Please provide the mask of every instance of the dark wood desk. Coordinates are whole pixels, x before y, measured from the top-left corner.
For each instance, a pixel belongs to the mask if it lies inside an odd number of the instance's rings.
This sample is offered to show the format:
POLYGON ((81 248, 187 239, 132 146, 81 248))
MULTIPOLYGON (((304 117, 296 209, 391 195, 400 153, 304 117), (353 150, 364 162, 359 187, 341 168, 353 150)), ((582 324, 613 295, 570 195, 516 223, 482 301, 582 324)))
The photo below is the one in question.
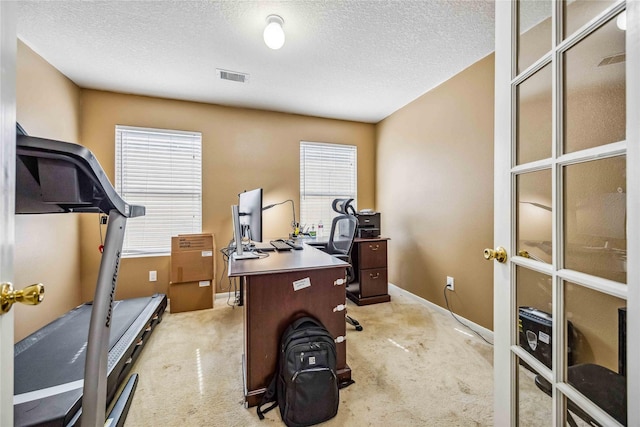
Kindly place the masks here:
MULTIPOLYGON (((280 338, 287 326, 295 319, 306 314, 316 317, 335 338, 346 335, 345 310, 333 311, 340 304, 346 305, 345 277, 348 264, 313 247, 304 244, 304 249, 281 252, 270 252, 268 257, 260 259, 238 260, 229 260, 229 277, 240 277, 243 282, 244 316, 244 339, 243 372, 245 406, 254 406, 258 404, 276 368, 280 338), (294 282, 309 278, 310 286, 294 291, 294 282), (343 282, 337 285, 340 278, 343 282)), ((351 371, 346 362, 346 341, 337 344, 337 365, 339 380, 351 379, 351 371)))

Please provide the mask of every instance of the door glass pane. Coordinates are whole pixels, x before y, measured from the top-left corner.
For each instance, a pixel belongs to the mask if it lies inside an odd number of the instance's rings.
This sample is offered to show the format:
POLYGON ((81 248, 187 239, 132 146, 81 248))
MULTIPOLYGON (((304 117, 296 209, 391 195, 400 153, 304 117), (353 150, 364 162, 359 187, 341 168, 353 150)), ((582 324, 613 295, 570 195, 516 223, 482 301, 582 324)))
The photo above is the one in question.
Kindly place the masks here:
POLYGON ((551 263, 552 259, 552 210, 551 206, 552 192, 552 182, 551 169, 522 174, 517 176, 517 186, 516 229, 519 255, 528 257, 542 262, 551 263))
POLYGON ((549 0, 520 0, 518 3, 518 23, 519 27, 517 43, 518 54, 517 55, 518 73, 523 71, 551 50, 551 12, 552 2, 549 0))
POLYGON ((615 0, 571 0, 563 2, 564 29, 563 33, 565 39, 574 32, 597 16, 597 15, 615 2, 615 0))
POLYGON ((552 404, 551 395, 546 393, 546 382, 541 382, 536 372, 528 369, 519 362, 518 379, 518 403, 519 407, 518 414, 519 418, 518 422, 518 426, 523 427, 528 427, 549 426, 552 422, 552 404))
POLYGON ((564 258, 565 268, 571 269, 616 281, 626 284, 626 161, 624 156, 615 157, 571 165, 564 167, 564 258))
POLYGON ((625 108, 625 32, 619 29, 614 18, 563 54, 564 66, 563 76, 564 84, 564 122, 563 129, 564 141, 563 145, 565 153, 581 150, 619 141, 625 140, 626 115, 625 108))
POLYGON ((569 282, 565 282, 565 315, 567 322, 568 337, 566 349, 568 357, 567 382, 621 423, 625 424, 626 418, 626 379, 620 372, 625 372, 626 326, 626 302, 622 299, 569 282))
POLYGON ((551 370, 552 364, 552 346, 551 342, 552 324, 552 296, 551 277, 524 267, 516 266, 516 301, 518 309, 518 345, 531 354, 551 370))
POLYGON ((577 406, 574 402, 569 399, 566 399, 567 401, 566 424, 564 425, 571 427, 587 427, 598 426, 601 424, 598 423, 591 417, 585 412, 577 406))
POLYGON ((551 65, 547 65, 517 86, 517 114, 518 120, 517 133, 516 160, 517 164, 521 164, 551 157, 552 137, 552 78, 551 65))

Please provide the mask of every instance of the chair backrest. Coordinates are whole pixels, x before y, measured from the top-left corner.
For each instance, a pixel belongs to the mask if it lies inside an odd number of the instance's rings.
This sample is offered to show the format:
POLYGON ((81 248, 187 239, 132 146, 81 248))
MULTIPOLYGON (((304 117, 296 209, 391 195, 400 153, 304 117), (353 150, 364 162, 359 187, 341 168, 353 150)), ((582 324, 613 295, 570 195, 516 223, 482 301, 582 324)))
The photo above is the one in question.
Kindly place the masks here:
MULTIPOLYGON (((343 213, 333 218, 329 240, 327 247, 327 252, 331 254, 338 254, 350 256, 356 232, 358 221, 355 216, 347 213, 343 213)), ((339 212, 336 208, 336 200, 345 200, 343 199, 335 199, 333 205, 335 211, 339 212)), ((348 203, 344 204, 343 212, 347 212, 346 207, 350 206, 348 203)))
POLYGON ((351 204, 354 198, 343 198, 339 199, 335 199, 332 203, 332 208, 336 213, 342 214, 355 215, 355 210, 351 204))
POLYGON ((357 218, 351 215, 339 215, 332 220, 331 232, 327 246, 327 252, 331 254, 335 254, 350 255, 353 243, 355 237, 356 229, 358 223, 357 218))

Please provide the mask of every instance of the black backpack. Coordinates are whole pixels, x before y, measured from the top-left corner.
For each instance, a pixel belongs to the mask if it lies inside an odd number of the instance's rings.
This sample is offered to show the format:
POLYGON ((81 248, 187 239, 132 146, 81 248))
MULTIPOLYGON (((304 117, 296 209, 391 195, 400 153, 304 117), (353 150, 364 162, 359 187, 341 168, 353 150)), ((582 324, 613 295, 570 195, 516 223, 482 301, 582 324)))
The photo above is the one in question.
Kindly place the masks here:
POLYGON ((257 409, 257 413, 260 419, 264 419, 263 414, 279 405, 282 420, 288 427, 300 427, 313 425, 329 420, 337 414, 339 402, 339 386, 336 371, 336 361, 337 355, 334 339, 320 322, 311 317, 307 316, 294 321, 285 331, 280 341, 280 352, 276 371, 257 409), (262 406, 271 402, 275 402, 265 410, 261 410, 262 406))

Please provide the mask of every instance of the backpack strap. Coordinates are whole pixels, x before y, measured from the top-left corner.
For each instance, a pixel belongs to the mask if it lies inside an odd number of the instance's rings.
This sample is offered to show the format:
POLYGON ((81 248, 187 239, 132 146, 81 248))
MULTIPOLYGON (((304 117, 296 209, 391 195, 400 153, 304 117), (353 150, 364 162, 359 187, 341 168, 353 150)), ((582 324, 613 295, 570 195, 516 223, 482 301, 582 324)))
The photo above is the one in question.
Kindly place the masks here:
POLYGON ((262 398, 260 403, 257 407, 257 414, 260 420, 264 420, 264 414, 275 408, 278 404, 276 393, 277 393, 276 386, 277 376, 277 372, 273 377, 262 398), (262 411, 261 407, 271 402, 273 402, 270 406, 263 410, 262 411))

